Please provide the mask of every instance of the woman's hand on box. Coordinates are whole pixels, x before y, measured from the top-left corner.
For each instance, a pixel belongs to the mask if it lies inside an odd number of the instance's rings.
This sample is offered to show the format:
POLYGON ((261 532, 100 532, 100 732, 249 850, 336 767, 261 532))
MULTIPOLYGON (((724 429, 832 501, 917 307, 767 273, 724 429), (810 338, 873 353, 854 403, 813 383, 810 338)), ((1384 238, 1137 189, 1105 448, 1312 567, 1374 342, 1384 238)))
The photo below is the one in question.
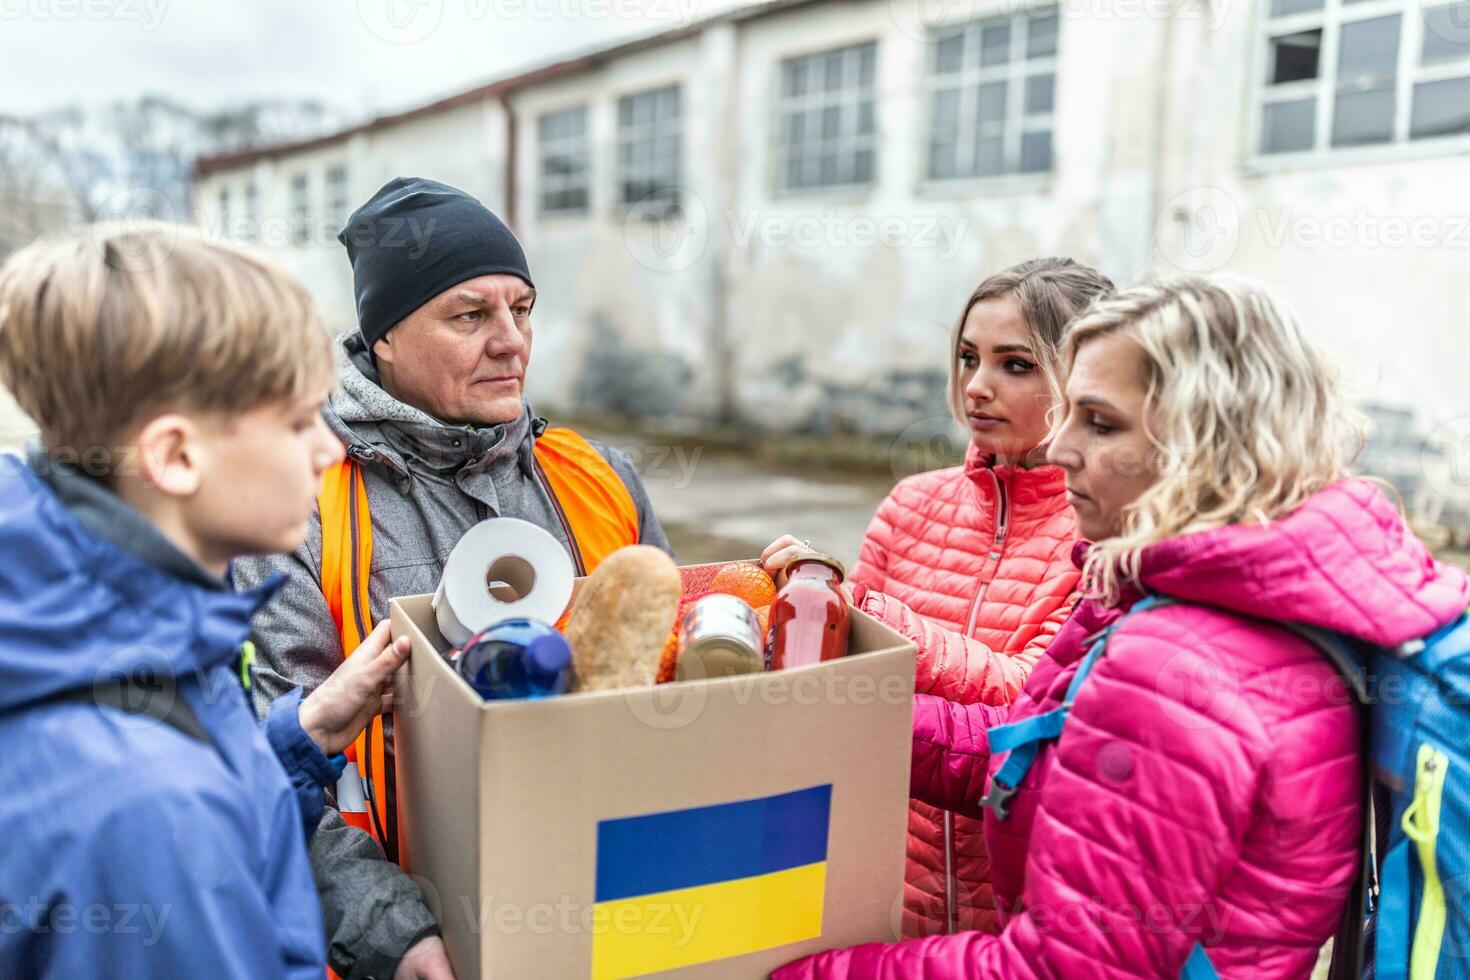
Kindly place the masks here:
POLYGON ((384 621, 377 626, 363 643, 300 706, 299 721, 306 734, 329 756, 342 752, 361 732, 373 717, 390 707, 394 692, 393 681, 397 670, 407 662, 411 647, 409 638, 403 637, 391 642, 388 622, 384 621))

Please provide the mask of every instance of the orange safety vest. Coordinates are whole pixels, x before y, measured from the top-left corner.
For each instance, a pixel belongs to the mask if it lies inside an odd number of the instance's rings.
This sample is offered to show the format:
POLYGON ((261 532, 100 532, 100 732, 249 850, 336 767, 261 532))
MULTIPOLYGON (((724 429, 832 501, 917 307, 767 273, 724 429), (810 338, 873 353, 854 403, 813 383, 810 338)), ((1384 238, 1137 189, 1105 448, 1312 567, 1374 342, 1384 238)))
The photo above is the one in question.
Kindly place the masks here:
MULTIPOLYGON (((637 507, 621 477, 585 438, 569 428, 547 428, 534 442, 535 473, 549 496, 570 545, 578 577, 591 573, 610 553, 640 540, 637 507)), ((349 457, 325 473, 318 501, 322 532, 321 585, 340 638, 345 658, 356 651, 373 627, 367 582, 372 559, 372 524, 360 464, 349 457)), ((393 754, 384 748, 392 737, 392 716, 375 718, 347 751, 348 763, 337 797, 345 820, 376 838, 391 861, 398 862, 399 847, 393 754), (357 776, 361 777, 362 792, 357 792, 357 776)))

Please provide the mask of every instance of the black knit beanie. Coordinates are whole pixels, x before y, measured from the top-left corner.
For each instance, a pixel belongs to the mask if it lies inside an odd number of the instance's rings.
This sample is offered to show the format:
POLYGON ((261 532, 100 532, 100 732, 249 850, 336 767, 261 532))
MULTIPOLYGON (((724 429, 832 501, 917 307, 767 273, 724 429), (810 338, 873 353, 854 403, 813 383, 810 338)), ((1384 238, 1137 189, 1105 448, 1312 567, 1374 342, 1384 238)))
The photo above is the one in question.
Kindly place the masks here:
POLYGON ((394 326, 433 297, 455 285, 486 274, 512 274, 533 286, 522 247, 508 227, 479 201, 464 192, 433 180, 397 177, 385 185, 351 216, 338 238, 346 247, 353 270, 359 328, 368 350, 394 326))

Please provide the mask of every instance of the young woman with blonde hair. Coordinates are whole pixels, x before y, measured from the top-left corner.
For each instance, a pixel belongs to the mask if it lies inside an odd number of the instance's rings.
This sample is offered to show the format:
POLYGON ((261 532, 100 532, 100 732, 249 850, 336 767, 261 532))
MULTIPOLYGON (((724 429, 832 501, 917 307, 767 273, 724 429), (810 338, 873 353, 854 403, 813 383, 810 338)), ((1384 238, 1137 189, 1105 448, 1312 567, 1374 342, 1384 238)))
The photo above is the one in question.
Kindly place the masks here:
MULTIPOLYGON (((948 404, 970 435, 964 466, 919 474, 901 481, 878 509, 862 543, 859 560, 850 577, 854 604, 914 641, 918 649, 916 689, 966 704, 1005 705, 1019 692, 1029 672, 1072 609, 1079 573, 1070 558, 1076 530, 1062 471, 1044 460, 1049 417, 1060 395, 1057 379, 1058 347, 1067 323, 1113 285, 1098 272, 1067 258, 1037 258, 985 278, 971 294, 954 327, 950 343, 948 404)), ((916 801, 911 805, 903 929, 908 936, 994 928, 996 916, 979 822, 916 801)), ((804 545, 788 535, 765 550, 767 568, 777 573, 804 545)))
POLYGON ((1326 656, 1283 623, 1304 624, 1389 647, 1426 634, 1462 614, 1470 597, 1464 572, 1436 563, 1377 485, 1347 476, 1360 429, 1328 366, 1281 303, 1255 284, 1191 279, 1130 289, 1096 305, 1072 326, 1065 342, 1066 407, 1047 457, 1063 469, 1082 535, 1096 543, 1079 548, 1085 596, 1009 711, 919 695, 916 706, 912 792, 940 806, 983 816, 996 889, 1007 920, 999 937, 975 933, 829 952, 778 970, 777 978, 860 977, 1180 976, 1183 969, 1264 980, 1305 977, 1342 917, 1356 867, 1360 821, 1360 728, 1354 701, 1326 656), (1045 734, 1047 715, 1067 719, 1060 735, 1022 745, 1017 734, 1045 734), (1037 749, 1029 766, 1011 763, 1037 749))

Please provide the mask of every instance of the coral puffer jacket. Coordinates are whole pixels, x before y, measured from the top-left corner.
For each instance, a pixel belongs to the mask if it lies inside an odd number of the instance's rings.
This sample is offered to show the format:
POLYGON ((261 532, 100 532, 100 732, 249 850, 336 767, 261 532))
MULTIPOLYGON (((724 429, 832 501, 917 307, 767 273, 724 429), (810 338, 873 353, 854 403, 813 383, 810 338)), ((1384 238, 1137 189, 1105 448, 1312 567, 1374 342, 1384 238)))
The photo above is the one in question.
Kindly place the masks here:
MULTIPOLYGON (((868 530, 853 577, 855 604, 918 644, 916 689, 967 704, 1008 705, 1021 689, 1031 669, 1069 614, 1079 573, 1070 558, 1076 536, 1074 512, 1066 500, 1064 471, 1051 465, 1029 470, 997 465, 971 445, 964 466, 915 475, 900 482, 878 510, 868 530)), ((904 935, 930 935, 963 929, 995 929, 996 916, 980 822, 915 801, 911 805, 903 922, 904 935)))
MULTIPOLYGON (((776 978, 985 978, 1176 977, 1198 941, 1222 977, 1259 979, 1308 977, 1317 952, 1340 921, 1356 864, 1361 789, 1358 709, 1336 671, 1313 645, 1268 620, 1306 623, 1389 647, 1428 633, 1464 612, 1470 593, 1463 571, 1436 563, 1383 494, 1367 481, 1344 481, 1323 490, 1287 517, 1267 526, 1235 526, 1178 537, 1145 550, 1139 576, 1147 592, 1188 602, 1140 612, 1120 624, 1078 695, 1060 741, 1043 748, 1003 821, 984 815, 997 894, 1011 913, 1000 937, 976 933, 856 947, 808 958, 777 971, 776 978)), ((971 813, 1005 754, 990 758, 986 728, 1056 708, 1094 634, 1127 613, 1139 592, 1113 608, 1085 600, 1058 636, 1009 712, 921 696, 916 700, 913 793, 971 813)))

